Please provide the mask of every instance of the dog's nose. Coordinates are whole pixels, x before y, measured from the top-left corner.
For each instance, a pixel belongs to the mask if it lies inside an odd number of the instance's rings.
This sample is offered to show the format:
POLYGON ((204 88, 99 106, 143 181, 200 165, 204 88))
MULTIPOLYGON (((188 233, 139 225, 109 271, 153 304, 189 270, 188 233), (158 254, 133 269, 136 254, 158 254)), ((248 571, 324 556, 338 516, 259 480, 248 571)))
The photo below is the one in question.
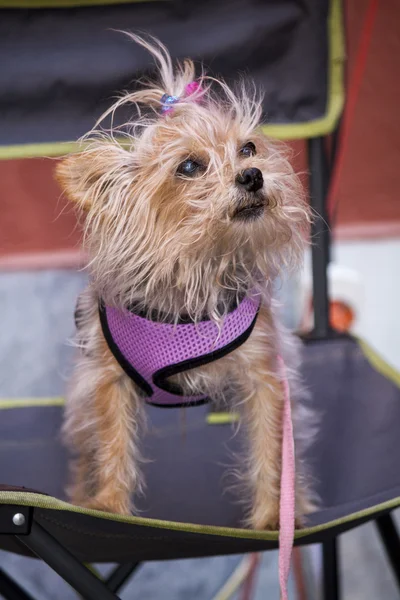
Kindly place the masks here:
POLYGON ((263 187, 263 176, 261 171, 257 168, 248 168, 243 171, 237 175, 236 180, 237 184, 243 187, 246 191, 251 192, 255 192, 263 187))

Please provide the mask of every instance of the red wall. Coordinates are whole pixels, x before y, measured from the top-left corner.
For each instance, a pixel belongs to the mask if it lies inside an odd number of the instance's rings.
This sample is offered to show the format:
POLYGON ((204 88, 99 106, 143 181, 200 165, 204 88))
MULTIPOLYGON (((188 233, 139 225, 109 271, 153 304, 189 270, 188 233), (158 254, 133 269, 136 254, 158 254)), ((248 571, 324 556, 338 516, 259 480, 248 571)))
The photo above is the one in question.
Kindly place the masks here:
MULTIPOLYGON (((365 76, 363 81, 351 133, 339 190, 340 209, 339 216, 339 223, 351 223, 383 221, 388 223, 400 220, 400 202, 398 197, 400 186, 400 120, 399 113, 400 91, 400 2, 396 0, 384 0, 379 3, 376 23, 373 33, 365 76)), ((347 0, 349 75, 351 79, 354 54, 359 38, 361 22, 368 0, 347 0)))
MULTIPOLYGON (((389 225, 398 224, 400 233, 400 202, 398 198, 400 186, 400 120, 399 116, 400 84, 400 4, 399 0, 383 0, 380 4, 365 75, 350 136, 339 188, 339 203, 338 224, 349 226, 382 222, 389 225)), ((79 241, 79 234, 72 211, 60 197, 60 192, 53 179, 54 161, 41 159, 0 162, 0 196, 1 200, 0 237, 0 254, 75 248, 79 241)), ((348 31, 349 74, 351 79, 354 55, 358 43, 362 20, 368 0, 346 0, 348 31)), ((305 168, 304 155, 297 158, 296 165, 300 170, 305 168)), ((303 150, 305 144, 295 143, 296 152, 303 150)))
POLYGON ((66 249, 75 247, 79 241, 79 232, 77 228, 75 218, 70 206, 62 199, 60 190, 53 178, 55 160, 35 159, 0 162, 0 204, 1 208, 0 227, 0 254, 5 254, 66 249))

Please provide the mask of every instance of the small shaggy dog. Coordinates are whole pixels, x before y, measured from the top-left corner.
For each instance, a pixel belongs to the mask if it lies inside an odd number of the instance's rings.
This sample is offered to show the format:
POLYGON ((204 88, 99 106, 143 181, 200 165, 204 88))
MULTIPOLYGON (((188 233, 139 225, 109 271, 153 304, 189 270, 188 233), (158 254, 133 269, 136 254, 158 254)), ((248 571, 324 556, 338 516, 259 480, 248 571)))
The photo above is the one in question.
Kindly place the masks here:
MULTIPOLYGON (((288 369, 292 398, 298 394, 296 348, 279 323, 274 309, 273 283, 280 271, 300 265, 309 222, 309 210, 304 201, 302 188, 280 146, 260 133, 261 102, 247 81, 234 92, 227 84, 202 74, 196 81, 193 62, 188 59, 174 69, 169 54, 160 43, 131 36, 151 52, 159 67, 159 83, 147 83, 139 90, 125 95, 106 113, 109 117, 122 105, 131 105, 136 115, 123 129, 92 133, 83 151, 60 162, 56 175, 66 193, 85 215, 85 241, 89 256, 90 284, 79 300, 77 315, 77 341, 80 351, 67 402, 64 430, 68 442, 79 456, 73 465, 72 501, 82 506, 128 515, 134 508, 132 499, 142 488, 140 469, 140 435, 145 401, 161 404, 191 404, 207 399, 241 413, 249 447, 242 463, 242 480, 248 484, 251 501, 247 524, 254 528, 278 528, 279 512, 282 422, 282 380, 277 357, 283 356, 288 369), (186 349, 185 335, 195 350, 186 349)), ((296 483, 296 517, 299 524, 310 505, 299 476, 296 483)))

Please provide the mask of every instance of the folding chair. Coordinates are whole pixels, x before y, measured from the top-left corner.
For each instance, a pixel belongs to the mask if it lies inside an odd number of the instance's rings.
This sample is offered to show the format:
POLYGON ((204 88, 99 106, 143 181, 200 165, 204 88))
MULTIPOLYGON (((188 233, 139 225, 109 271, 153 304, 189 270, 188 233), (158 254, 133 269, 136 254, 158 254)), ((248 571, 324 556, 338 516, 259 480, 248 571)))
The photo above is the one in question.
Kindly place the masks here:
MULTIPOLYGON (((310 516, 308 526, 296 532, 295 545, 323 544, 324 600, 340 598, 337 536, 369 520, 375 520, 400 585, 400 543, 389 512, 400 504, 400 474, 396 464, 400 443, 396 428, 400 420, 400 377, 361 340, 335 334, 329 328, 326 268, 329 258, 329 241, 324 219, 330 167, 325 150, 325 137, 336 130, 343 106, 343 48, 340 5, 337 0, 267 3, 224 0, 217 3, 148 2, 45 1, 32 3, 1 2, 1 24, 8 36, 0 35, 3 56, 10 56, 0 78, 0 105, 6 108, 0 115, 0 158, 58 155, 75 149, 75 139, 89 129, 116 91, 126 88, 135 75, 150 69, 143 54, 111 29, 146 30, 161 38, 176 56, 187 54, 201 59, 229 79, 242 69, 250 70, 257 82, 266 87, 267 132, 279 138, 308 138, 311 202, 321 217, 313 225, 313 261, 315 329, 304 341, 303 374, 320 416, 320 430, 308 457, 323 507, 310 516)), ((75 507, 63 501, 67 456, 58 439, 63 403, 62 398, 0 400, 0 480, 7 484, 0 487, 0 549, 43 559, 83 597, 92 600, 117 598, 117 592, 143 561, 255 552, 277 548, 278 532, 252 531, 241 528, 242 509, 233 490, 223 494, 225 469, 242 442, 220 415, 209 413, 207 407, 196 407, 187 412, 186 435, 183 439, 179 413, 149 407, 150 430, 144 441, 144 454, 152 460, 144 468, 149 490, 141 505, 142 517, 123 517, 75 507), (119 563, 107 581, 100 580, 86 564, 105 562, 119 563)), ((8 600, 30 600, 30 595, 0 569, 0 593, 8 600)))

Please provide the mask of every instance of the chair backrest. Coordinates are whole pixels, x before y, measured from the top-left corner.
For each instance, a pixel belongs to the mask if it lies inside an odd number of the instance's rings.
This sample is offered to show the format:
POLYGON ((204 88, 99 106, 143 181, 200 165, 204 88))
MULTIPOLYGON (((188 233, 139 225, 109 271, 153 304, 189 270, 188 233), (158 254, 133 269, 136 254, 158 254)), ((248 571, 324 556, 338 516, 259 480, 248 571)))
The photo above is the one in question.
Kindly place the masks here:
MULTIPOLYGON (((265 91, 264 108, 268 131, 274 136, 286 138, 322 135, 334 129, 342 107, 341 62, 337 59, 342 57, 339 0, 289 0, 283 3, 233 0, 205 1, 124 2, 120 0, 98 3, 94 0, 33 1, 30 8, 17 2, 0 2, 0 7, 13 6, 1 12, 0 52, 7 60, 3 61, 0 76, 0 157, 5 158, 61 154, 73 147, 64 143, 73 142, 93 127, 97 119, 121 91, 133 88, 136 79, 151 72, 151 60, 145 51, 135 46, 120 30, 150 33, 165 43, 174 57, 183 58, 187 56, 204 63, 209 72, 224 76, 229 82, 243 72, 251 76, 258 87, 265 91)), ((116 116, 116 124, 125 122, 130 115, 124 110, 116 116)))

